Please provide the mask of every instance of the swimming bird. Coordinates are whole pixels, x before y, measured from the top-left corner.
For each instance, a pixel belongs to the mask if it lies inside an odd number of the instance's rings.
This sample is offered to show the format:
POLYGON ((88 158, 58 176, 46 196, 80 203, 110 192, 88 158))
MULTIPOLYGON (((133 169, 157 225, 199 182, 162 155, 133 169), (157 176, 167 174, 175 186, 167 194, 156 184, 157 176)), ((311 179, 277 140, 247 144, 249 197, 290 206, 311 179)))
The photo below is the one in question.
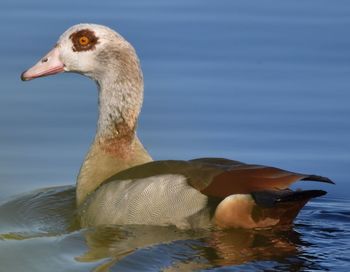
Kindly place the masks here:
POLYGON ((29 69, 22 73, 21 79, 25 81, 40 77, 66 72, 75 72, 86 76, 97 82, 99 113, 96 134, 79 172, 77 179, 76 198, 80 220, 83 227, 110 224, 174 225, 182 229, 207 227, 230 228, 267 228, 277 226, 291 225, 301 208, 312 198, 324 195, 325 191, 317 190, 293 191, 287 187, 299 180, 333 183, 330 179, 320 176, 292 172, 269 166, 250 164, 223 158, 203 158, 186 161, 174 160, 153 161, 136 134, 136 127, 143 100, 143 77, 139 61, 133 46, 118 33, 105 26, 93 24, 79 24, 71 27, 63 33, 53 49, 29 69))

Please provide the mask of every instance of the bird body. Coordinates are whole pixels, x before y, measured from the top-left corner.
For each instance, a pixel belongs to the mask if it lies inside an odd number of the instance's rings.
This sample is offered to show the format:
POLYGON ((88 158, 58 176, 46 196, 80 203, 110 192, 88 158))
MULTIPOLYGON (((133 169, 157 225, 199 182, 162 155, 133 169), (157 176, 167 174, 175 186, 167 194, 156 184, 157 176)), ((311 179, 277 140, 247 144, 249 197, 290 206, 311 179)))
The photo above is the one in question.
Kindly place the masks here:
POLYGON ((180 228, 196 228, 214 226, 225 228, 237 227, 246 228, 261 228, 290 224, 308 200, 326 193, 320 190, 312 190, 300 192, 292 191, 287 187, 297 180, 311 180, 332 183, 329 179, 318 176, 295 173, 272 167, 248 164, 221 158, 204 158, 188 161, 153 161, 136 134, 137 120, 141 109, 143 97, 143 78, 139 60, 133 47, 118 33, 105 26, 89 24, 79 24, 70 28, 60 37, 55 48, 35 65, 22 74, 22 81, 63 72, 76 72, 89 77, 97 83, 99 94, 99 116, 96 135, 83 163, 77 179, 77 204, 82 226, 94 226, 106 224, 126 224, 175 225, 180 228))

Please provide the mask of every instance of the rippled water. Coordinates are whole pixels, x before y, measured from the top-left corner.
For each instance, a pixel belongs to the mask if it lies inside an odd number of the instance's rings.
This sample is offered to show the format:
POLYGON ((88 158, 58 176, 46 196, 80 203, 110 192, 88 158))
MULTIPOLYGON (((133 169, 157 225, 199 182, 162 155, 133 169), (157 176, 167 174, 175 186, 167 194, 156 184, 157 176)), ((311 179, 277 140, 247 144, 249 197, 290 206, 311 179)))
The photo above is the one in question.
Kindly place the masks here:
POLYGON ((348 271, 350 251, 350 216, 348 174, 350 163, 350 61, 349 54, 350 2, 316 0, 302 1, 228 1, 165 1, 161 0, 141 1, 62 1, 51 3, 44 1, 4 0, 0 5, 1 60, 0 117, 0 271, 151 271, 227 270, 234 271, 348 271), (325 189, 329 194, 308 204, 298 217, 292 230, 260 231, 182 231, 172 228, 129 226, 79 230, 74 221, 74 186, 75 176, 94 133, 96 118, 96 86, 85 78, 69 74, 23 83, 19 81, 20 73, 48 51, 66 28, 78 22, 102 23, 116 29, 133 43, 141 59, 145 78, 145 102, 139 125, 139 135, 155 159, 175 158, 186 159, 204 156, 217 156, 328 176, 337 182, 336 186, 299 183, 297 187, 325 189))

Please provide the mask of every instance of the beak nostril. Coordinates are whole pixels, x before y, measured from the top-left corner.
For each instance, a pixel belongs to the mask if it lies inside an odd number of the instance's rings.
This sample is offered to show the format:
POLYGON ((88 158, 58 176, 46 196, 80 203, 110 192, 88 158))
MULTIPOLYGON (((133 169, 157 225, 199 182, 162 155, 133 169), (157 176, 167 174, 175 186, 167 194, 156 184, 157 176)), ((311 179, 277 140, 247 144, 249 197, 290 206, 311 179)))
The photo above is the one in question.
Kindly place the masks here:
POLYGON ((41 62, 44 63, 48 61, 48 58, 46 57, 42 59, 41 62))

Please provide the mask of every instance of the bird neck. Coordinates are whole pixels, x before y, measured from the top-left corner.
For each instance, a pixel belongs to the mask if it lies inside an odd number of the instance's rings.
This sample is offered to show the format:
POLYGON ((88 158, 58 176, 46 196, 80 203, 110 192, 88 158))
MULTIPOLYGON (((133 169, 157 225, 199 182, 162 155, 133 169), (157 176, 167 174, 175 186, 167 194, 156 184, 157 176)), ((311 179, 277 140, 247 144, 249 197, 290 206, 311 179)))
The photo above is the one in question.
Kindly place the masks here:
MULTIPOLYGON (((137 119, 141 108, 143 97, 143 84, 142 75, 139 68, 138 62, 134 62, 130 67, 124 66, 123 69, 117 69, 118 72, 113 73, 105 73, 104 76, 97 79, 97 83, 99 91, 99 115, 96 135, 81 167, 77 180, 77 202, 78 206, 84 202, 89 194, 93 192, 103 181, 115 174, 130 167, 145 163, 152 160, 150 156, 141 143, 136 135, 137 119)), ((110 71, 116 71, 116 69, 107 69, 110 71)))

